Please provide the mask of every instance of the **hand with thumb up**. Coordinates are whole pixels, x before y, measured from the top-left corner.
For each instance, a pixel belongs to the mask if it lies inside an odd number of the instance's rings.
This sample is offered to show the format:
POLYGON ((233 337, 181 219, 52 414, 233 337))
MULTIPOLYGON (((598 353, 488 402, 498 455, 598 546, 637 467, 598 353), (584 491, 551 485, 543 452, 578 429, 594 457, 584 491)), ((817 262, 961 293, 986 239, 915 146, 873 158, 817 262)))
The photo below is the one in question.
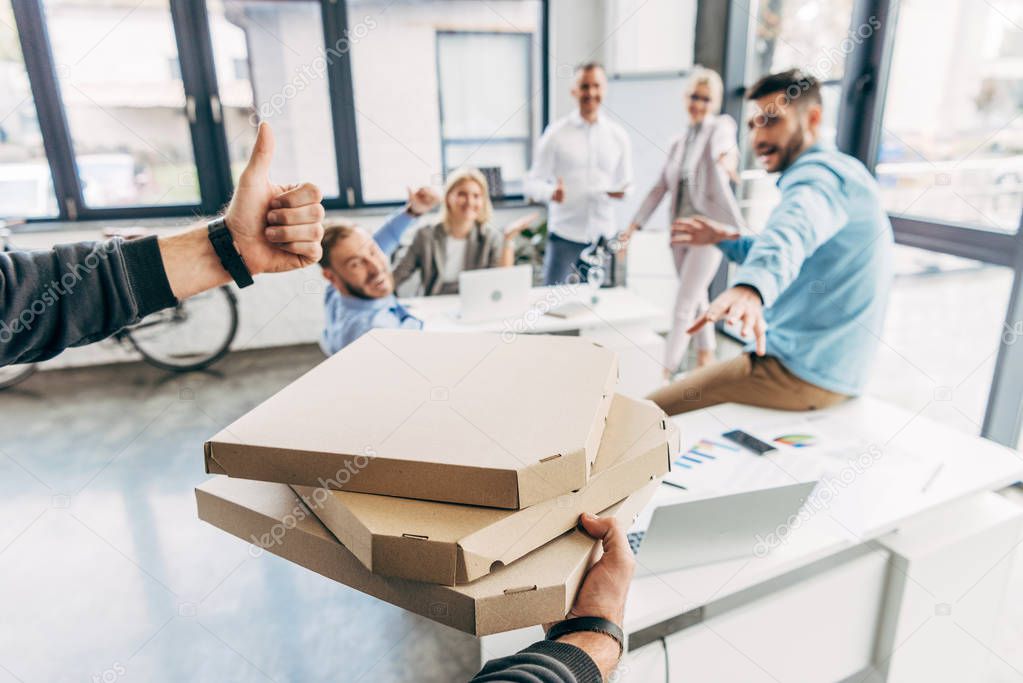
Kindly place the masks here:
POLYGON ((323 235, 324 208, 320 203, 322 195, 318 187, 310 183, 279 185, 271 182, 269 172, 275 144, 271 127, 265 122, 260 124, 250 158, 238 181, 234 194, 225 216, 228 228, 232 234, 235 244, 252 274, 282 272, 304 267, 317 262, 322 252, 320 241, 323 235))
POLYGON ((559 177, 554 191, 551 197, 551 201, 555 202, 560 203, 564 201, 565 193, 564 183, 563 178, 559 177))

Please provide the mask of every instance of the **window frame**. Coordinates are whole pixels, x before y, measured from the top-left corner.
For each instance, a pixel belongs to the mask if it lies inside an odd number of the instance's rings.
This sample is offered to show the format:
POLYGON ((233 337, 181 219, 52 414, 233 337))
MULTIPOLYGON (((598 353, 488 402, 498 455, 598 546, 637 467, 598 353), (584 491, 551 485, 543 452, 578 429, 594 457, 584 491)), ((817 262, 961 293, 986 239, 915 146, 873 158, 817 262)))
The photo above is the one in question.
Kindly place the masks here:
MULTIPOLYGON (((187 0, 168 0, 186 98, 190 137, 201 198, 198 203, 151 206, 89 207, 84 200, 71 134, 60 91, 42 0, 10 0, 20 41, 57 201, 58 215, 25 219, 27 223, 41 223, 174 217, 215 213, 229 201, 233 190, 226 134, 220 111, 218 87, 206 3, 187 0)), ((330 55, 326 72, 339 191, 339 196, 323 199, 325 209, 342 209, 398 206, 400 201, 366 202, 362 190, 350 49, 336 49, 330 55)), ((541 79, 539 127, 530 115, 530 138, 527 142, 527 164, 531 159, 537 135, 549 121, 549 0, 539 0, 539 33, 511 32, 539 39, 539 66, 534 61, 534 50, 529 50, 528 83, 535 86, 536 71, 541 79)), ((325 51, 345 43, 349 26, 347 2, 335 0, 302 0, 320 5, 325 51)), ((506 32, 445 30, 452 33, 502 33, 506 32)), ((501 200, 522 200, 522 194, 501 196, 501 200)), ((442 137, 442 163, 446 163, 446 148, 442 137)))

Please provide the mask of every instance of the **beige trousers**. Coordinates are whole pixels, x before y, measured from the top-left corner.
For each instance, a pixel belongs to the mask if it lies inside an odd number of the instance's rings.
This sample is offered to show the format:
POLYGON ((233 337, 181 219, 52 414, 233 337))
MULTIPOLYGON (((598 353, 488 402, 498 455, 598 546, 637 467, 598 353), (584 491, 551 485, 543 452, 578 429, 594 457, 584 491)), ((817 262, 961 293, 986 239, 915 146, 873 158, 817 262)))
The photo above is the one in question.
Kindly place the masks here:
POLYGON ((690 372, 683 378, 652 393, 648 397, 670 416, 726 402, 732 402, 768 408, 799 411, 813 410, 834 405, 849 397, 822 388, 800 379, 787 370, 777 359, 769 356, 759 357, 751 353, 744 353, 733 359, 720 362, 690 372))

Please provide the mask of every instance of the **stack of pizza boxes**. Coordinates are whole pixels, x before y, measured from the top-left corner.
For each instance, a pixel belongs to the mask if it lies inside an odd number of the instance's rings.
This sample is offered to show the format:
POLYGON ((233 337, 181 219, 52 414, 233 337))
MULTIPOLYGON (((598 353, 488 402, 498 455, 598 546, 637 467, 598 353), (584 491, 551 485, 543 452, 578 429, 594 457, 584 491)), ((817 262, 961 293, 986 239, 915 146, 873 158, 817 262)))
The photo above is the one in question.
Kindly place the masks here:
POLYGON ((560 619, 568 612, 583 576, 600 551, 600 545, 576 527, 580 512, 615 516, 626 529, 650 499, 678 444, 678 433, 655 404, 615 394, 618 372, 616 355, 583 337, 373 330, 219 432, 205 444, 205 469, 216 476, 196 489, 199 517, 245 540, 350 587, 478 637, 560 619))

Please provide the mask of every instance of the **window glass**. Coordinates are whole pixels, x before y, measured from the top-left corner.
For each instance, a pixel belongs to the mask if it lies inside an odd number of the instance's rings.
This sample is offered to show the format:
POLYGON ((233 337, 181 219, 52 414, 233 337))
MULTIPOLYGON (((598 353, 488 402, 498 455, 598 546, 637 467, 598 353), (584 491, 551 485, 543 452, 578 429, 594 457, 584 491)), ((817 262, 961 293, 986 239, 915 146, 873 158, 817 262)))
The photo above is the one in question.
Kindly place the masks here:
POLYGON ((485 2, 462 0, 354 0, 348 3, 349 38, 351 45, 356 122, 364 201, 372 202, 404 199, 407 186, 442 182, 446 165, 500 166, 508 193, 520 182, 538 126, 542 96, 538 70, 540 35, 541 3, 534 0, 496 0, 485 2), (523 46, 528 42, 530 59, 523 46), (458 141, 469 136, 473 142, 458 141))
POLYGON ((56 74, 71 133, 78 173, 86 205, 93 208, 150 205, 198 204, 199 191, 174 32, 167 0, 106 0, 100 3, 83 0, 45 0, 44 4, 56 74))
POLYGON ((890 295, 884 330, 875 332, 881 340, 867 390, 871 394, 959 429, 975 434, 980 433, 1000 340, 1004 330, 1004 318, 1014 276, 1010 269, 905 246, 895 246, 896 279, 890 295))
POLYGON ((505 194, 521 194, 523 178, 528 167, 532 136, 531 95, 531 66, 532 44, 530 34, 443 32, 438 34, 438 63, 441 119, 442 153, 445 172, 463 165, 500 168, 505 194))
POLYGON ((876 171, 889 212, 990 230, 1012 232, 1018 228, 1023 200, 1023 32, 1023 0, 976 3, 963 0, 901 0, 876 171))
POLYGON ((0 3, 0 110, 0 217, 44 217, 56 215, 58 210, 52 179, 42 142, 38 121, 10 3, 0 3))
POLYGON ((207 5, 217 78, 233 177, 235 183, 250 154, 258 122, 263 119, 271 124, 277 142, 271 174, 274 180, 282 183, 308 181, 318 185, 325 197, 337 197, 339 190, 326 60, 336 58, 324 50, 321 8, 318 2, 302 2, 255 0, 210 0, 207 5))
MULTIPOLYGON (((751 4, 749 51, 747 59, 746 78, 748 84, 769 73, 796 67, 808 70, 822 81, 841 79, 844 71, 845 59, 858 43, 870 36, 879 26, 870 21, 863 26, 850 27, 854 0, 760 0, 751 4)), ((742 10, 742 2, 732 6, 742 10)))

